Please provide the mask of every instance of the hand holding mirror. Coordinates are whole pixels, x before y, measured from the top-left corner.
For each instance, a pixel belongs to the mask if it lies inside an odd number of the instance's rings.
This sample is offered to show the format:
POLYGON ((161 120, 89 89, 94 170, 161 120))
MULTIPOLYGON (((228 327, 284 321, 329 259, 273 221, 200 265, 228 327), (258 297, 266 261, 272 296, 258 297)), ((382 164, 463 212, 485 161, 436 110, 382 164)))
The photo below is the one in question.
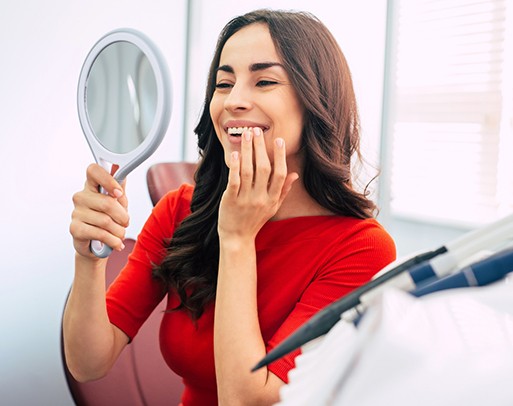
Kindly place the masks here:
MULTIPOLYGON (((121 183, 130 172, 150 156, 160 144, 168 127, 171 111, 171 91, 169 75, 166 63, 154 43, 146 36, 140 32, 132 29, 119 29, 108 33, 95 44, 85 59, 79 78, 78 89, 78 112, 82 129, 96 161, 110 173, 121 183)), ((103 258, 108 256, 113 249, 99 241, 91 241, 90 249, 97 256, 103 258)))

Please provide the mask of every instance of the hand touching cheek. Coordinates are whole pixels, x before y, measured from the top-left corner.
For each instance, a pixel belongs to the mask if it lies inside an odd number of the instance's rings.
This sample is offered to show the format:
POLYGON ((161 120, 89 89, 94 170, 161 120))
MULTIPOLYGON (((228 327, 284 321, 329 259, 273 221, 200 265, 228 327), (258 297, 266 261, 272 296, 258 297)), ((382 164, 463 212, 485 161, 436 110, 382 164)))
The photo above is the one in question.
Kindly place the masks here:
POLYGON ((247 129, 242 135, 241 150, 232 152, 230 156, 228 185, 220 203, 218 228, 220 239, 224 241, 233 238, 247 240, 253 240, 263 225, 275 215, 291 188, 294 181, 298 179, 298 173, 287 173, 286 154, 286 147, 283 138, 275 138, 273 148, 273 165, 271 165, 267 151, 264 137, 260 128, 247 129))

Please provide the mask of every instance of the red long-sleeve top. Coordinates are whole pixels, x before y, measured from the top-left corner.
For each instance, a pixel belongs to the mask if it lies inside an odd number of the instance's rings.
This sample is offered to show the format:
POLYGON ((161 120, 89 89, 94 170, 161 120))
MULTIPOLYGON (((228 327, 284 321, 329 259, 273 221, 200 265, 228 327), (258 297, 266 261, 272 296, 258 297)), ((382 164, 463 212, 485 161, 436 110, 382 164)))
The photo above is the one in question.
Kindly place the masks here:
MULTIPOLYGON (((257 304, 262 336, 269 351, 318 311, 371 279, 374 274, 395 259, 395 244, 389 235, 376 220, 334 216, 310 216, 267 222, 256 237, 257 271, 257 304)), ((159 263, 165 254, 165 242, 169 240, 178 224, 189 214, 193 187, 184 185, 177 190, 169 193, 159 201, 143 228, 127 264, 107 291, 107 308, 110 321, 132 338, 164 296, 161 284, 152 278, 152 263, 159 263)), ((183 405, 217 405, 217 397, 213 347, 214 304, 210 304, 195 325, 184 311, 164 312, 160 330, 160 345, 163 356, 168 365, 183 378, 185 389, 182 399, 183 405)), ((289 370, 294 367, 294 359, 300 351, 296 351, 270 364, 269 369, 286 383, 289 370)), ((175 308, 179 303, 176 293, 168 292, 167 309, 175 308)))

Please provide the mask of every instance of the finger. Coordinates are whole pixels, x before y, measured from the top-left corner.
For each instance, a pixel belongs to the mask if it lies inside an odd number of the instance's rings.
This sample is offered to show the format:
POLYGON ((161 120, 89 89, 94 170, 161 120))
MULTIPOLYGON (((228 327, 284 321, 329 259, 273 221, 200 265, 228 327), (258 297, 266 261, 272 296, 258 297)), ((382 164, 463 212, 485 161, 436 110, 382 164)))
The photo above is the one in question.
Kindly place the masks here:
POLYGON ((117 198, 118 202, 126 209, 128 209, 128 201, 126 191, 126 178, 120 185, 122 188, 123 189, 123 193, 121 197, 117 198))
POLYGON ((281 194, 279 200, 279 204, 281 205, 285 198, 292 188, 294 182, 295 182, 299 179, 299 175, 297 172, 293 172, 289 174, 288 174, 284 183, 281 194))
POLYGON ((121 197, 124 193, 122 186, 116 181, 114 177, 107 172, 104 168, 97 164, 92 164, 88 166, 86 173, 87 178, 86 183, 86 188, 97 191, 100 186, 110 195, 117 198, 121 197))
POLYGON ((124 227, 128 226, 130 220, 127 209, 118 201, 110 196, 97 193, 93 193, 89 191, 83 191, 75 194, 73 197, 73 202, 76 210, 83 212, 87 210, 90 210, 95 213, 105 214, 112 218, 117 223, 124 227))
POLYGON ((233 197, 237 197, 239 192, 240 184, 240 155, 238 151, 233 151, 230 156, 230 160, 228 180, 227 188, 226 190, 229 196, 233 197))
POLYGON ((274 142, 274 151, 273 149, 274 160, 273 171, 269 188, 269 196, 279 201, 285 181, 287 177, 286 150, 285 143, 282 138, 277 138, 274 142))
POLYGON ((253 136, 253 132, 252 129, 248 129, 243 132, 242 137, 240 163, 240 186, 239 195, 251 191, 253 182, 253 172, 254 174, 253 165, 253 144, 252 140, 253 136))
MULTIPOLYGON (((94 227, 99 228, 106 231, 116 237, 120 239, 124 239, 126 231, 126 227, 118 223, 111 217, 104 213, 101 213, 90 210, 82 210, 78 209, 73 212, 72 217, 72 223, 73 221, 84 223, 94 227)), ((82 236, 82 238, 95 239, 94 236, 82 236)))
POLYGON ((70 232, 76 242, 89 245, 92 240, 100 241, 112 248, 118 250, 122 250, 124 246, 123 242, 124 236, 115 235, 106 230, 96 226, 82 222, 73 220, 70 226, 70 232))
POLYGON ((253 139, 255 162, 254 185, 255 189, 260 190, 265 190, 266 193, 269 182, 269 178, 271 174, 271 166, 268 154, 267 153, 265 141, 262 130, 259 128, 254 128, 254 135, 253 139))

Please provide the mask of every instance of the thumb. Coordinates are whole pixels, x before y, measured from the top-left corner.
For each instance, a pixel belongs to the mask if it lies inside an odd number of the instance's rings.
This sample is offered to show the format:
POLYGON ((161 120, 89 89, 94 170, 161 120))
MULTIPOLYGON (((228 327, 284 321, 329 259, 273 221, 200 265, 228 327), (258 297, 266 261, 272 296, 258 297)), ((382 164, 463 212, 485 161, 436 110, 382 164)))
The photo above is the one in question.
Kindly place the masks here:
POLYGON ((128 201, 126 193, 126 187, 127 181, 125 178, 120 184, 121 188, 122 186, 123 194, 117 198, 118 202, 126 209, 128 208, 128 201))
POLYGON ((293 184, 299 179, 299 174, 296 172, 292 172, 288 174, 287 175, 287 176, 284 182, 284 183, 280 197, 280 205, 292 188, 293 184))

